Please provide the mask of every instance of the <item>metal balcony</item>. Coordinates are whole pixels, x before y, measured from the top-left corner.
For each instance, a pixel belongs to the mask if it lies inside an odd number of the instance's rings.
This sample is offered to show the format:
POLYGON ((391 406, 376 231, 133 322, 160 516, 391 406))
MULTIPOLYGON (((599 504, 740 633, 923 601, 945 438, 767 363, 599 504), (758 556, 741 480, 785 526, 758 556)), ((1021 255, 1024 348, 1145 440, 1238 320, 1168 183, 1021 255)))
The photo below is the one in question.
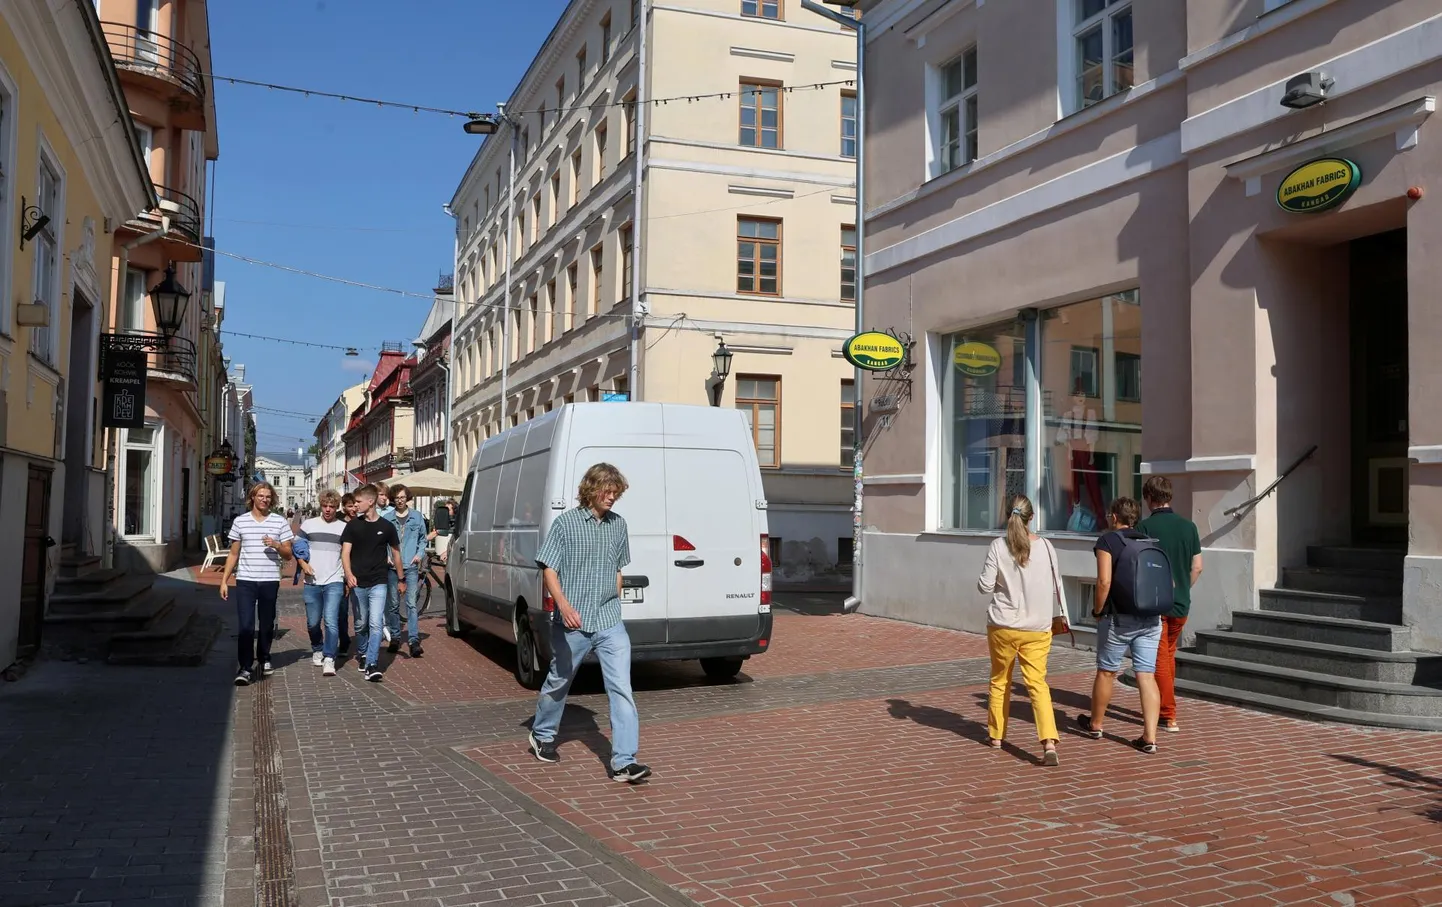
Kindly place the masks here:
POLYGON ((115 22, 102 22, 101 26, 114 61, 121 74, 138 76, 143 84, 169 102, 181 128, 201 131, 205 130, 206 75, 197 54, 188 47, 170 38, 132 25, 115 22))
POLYGON ((144 351, 147 357, 147 380, 192 387, 197 386, 196 349, 194 343, 184 337, 174 336, 169 337, 156 332, 132 330, 126 330, 105 336, 102 352, 102 360, 106 351, 144 351))
POLYGON ((127 221, 126 228, 139 233, 151 233, 161 229, 168 217, 168 230, 160 239, 165 257, 176 262, 202 262, 205 252, 202 243, 202 217, 199 201, 186 193, 168 186, 156 185, 155 189, 160 202, 159 206, 127 221))

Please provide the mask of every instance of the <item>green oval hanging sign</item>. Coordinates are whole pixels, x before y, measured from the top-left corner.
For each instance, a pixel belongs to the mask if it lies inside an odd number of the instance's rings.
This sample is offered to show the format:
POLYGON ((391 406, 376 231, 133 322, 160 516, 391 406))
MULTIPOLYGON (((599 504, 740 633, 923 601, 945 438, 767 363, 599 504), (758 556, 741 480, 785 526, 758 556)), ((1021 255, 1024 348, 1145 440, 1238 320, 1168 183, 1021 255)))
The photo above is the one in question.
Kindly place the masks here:
POLYGON ((1313 213, 1338 206, 1356 190, 1360 183, 1362 175, 1359 166, 1350 160, 1339 158, 1323 158, 1299 166, 1282 179, 1277 190, 1277 201, 1280 207, 1292 213, 1313 213))
POLYGON ((993 347, 978 340, 959 344, 953 352, 953 361, 956 368, 963 373, 972 377, 985 377, 996 373, 1001 365, 1001 354, 993 347))
POLYGON ((869 331, 852 336, 843 344, 842 351, 844 358, 855 367, 870 371, 885 371, 893 369, 901 365, 905 359, 906 351, 904 345, 895 337, 879 331, 869 331))

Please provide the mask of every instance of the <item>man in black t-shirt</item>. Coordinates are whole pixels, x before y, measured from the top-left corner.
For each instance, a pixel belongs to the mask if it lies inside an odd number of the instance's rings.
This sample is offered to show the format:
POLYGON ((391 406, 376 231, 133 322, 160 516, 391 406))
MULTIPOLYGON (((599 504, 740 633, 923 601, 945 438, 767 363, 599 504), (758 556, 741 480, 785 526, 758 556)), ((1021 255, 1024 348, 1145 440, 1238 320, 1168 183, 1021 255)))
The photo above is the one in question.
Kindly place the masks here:
POLYGON ((394 524, 380 516, 377 510, 377 491, 374 485, 364 485, 354 493, 360 515, 348 523, 342 535, 342 560, 348 589, 355 590, 360 608, 368 615, 364 631, 357 625, 357 651, 360 668, 368 681, 380 682, 383 676, 379 668, 379 658, 385 609, 389 587, 389 572, 393 567, 400 577, 398 592, 405 593, 405 576, 402 566, 399 540, 394 524))
POLYGON ((1094 548, 1097 564, 1097 577, 1091 615, 1098 619, 1096 650, 1097 673, 1094 679, 1091 713, 1079 715, 1077 720, 1087 735, 1099 740, 1103 736, 1102 725, 1124 657, 1130 655, 1141 700, 1144 725, 1143 736, 1132 743, 1142 753, 1155 754, 1160 698, 1155 676, 1158 648, 1161 636, 1160 617, 1119 613, 1114 598, 1112 583, 1114 569, 1125 548, 1125 540, 1146 538, 1145 534, 1134 528, 1140 516, 1140 506, 1134 499, 1123 497, 1112 502, 1108 516, 1110 530, 1098 538, 1094 548))

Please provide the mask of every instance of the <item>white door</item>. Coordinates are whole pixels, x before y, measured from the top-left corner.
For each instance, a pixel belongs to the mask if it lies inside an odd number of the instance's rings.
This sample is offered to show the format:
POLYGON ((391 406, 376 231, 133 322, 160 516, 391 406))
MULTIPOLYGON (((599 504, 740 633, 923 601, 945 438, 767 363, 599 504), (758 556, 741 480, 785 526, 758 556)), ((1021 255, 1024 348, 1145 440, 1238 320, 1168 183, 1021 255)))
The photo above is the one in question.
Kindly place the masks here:
POLYGON ((159 9, 161 0, 136 0, 137 4, 136 24, 137 28, 136 47, 136 55, 139 59, 152 63, 160 63, 160 52, 158 44, 154 37, 159 35, 160 27, 159 9))
POLYGON ((671 543, 666 522, 666 499, 665 462, 662 450, 655 448, 611 448, 589 447, 580 449, 574 457, 567 487, 576 488, 588 468, 602 462, 613 464, 627 479, 630 486, 613 510, 628 522, 631 562, 622 572, 629 586, 624 592, 622 612, 634 644, 664 642, 669 594, 667 580, 671 543))
MULTIPOLYGON (((760 534, 756 531, 755 502, 748 478, 749 465, 739 451, 720 449, 672 449, 666 451, 667 521, 673 540, 668 579, 672 641, 696 641, 706 631, 700 623, 688 632, 683 623, 686 619, 758 617, 760 602, 760 534)), ((727 620, 717 638, 735 638, 739 623, 727 620)))

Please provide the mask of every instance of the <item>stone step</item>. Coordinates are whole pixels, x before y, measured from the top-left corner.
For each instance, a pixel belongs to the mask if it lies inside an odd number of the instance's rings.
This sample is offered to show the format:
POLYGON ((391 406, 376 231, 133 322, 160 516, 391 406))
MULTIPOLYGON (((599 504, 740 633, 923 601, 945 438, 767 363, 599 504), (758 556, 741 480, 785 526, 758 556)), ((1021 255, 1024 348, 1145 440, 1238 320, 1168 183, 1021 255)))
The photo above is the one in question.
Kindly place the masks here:
POLYGON ((117 632, 110 636, 110 655, 144 654, 164 651, 172 645, 177 637, 186 631, 197 616, 197 610, 194 606, 172 607, 157 618, 138 628, 117 632))
POLYGON ((1197 633, 1196 653, 1211 657, 1263 664, 1329 675, 1389 683, 1416 684, 1432 684, 1442 682, 1442 655, 1411 652, 1389 652, 1246 634, 1222 630, 1202 630, 1197 633))
POLYGON ((62 578, 82 576, 100 568, 102 560, 99 556, 92 556, 76 554, 63 554, 59 562, 58 577, 62 578))
POLYGON ((97 588, 88 588, 71 591, 59 590, 49 598, 48 603, 51 611, 72 609, 113 608, 150 590, 155 583, 155 576, 151 574, 138 575, 125 574, 97 588))
POLYGON ((117 648, 112 639, 112 647, 107 658, 109 664, 132 666, 197 666, 203 664, 223 628, 223 621, 215 615, 200 615, 192 609, 182 609, 188 611, 183 628, 173 636, 157 637, 143 642, 139 641, 117 648))
POLYGON ((1405 549, 1398 547, 1364 547, 1323 545, 1307 547, 1307 566, 1323 568, 1390 571, 1400 577, 1405 559, 1405 549))
POLYGON ((1442 732, 1442 718, 1389 714, 1337 708, 1225 686, 1219 686, 1183 678, 1179 676, 1174 684, 1177 692, 1187 696, 1260 710, 1285 714, 1312 720, 1344 723, 1379 728, 1434 731, 1442 732))
POLYGON ((115 633, 138 630, 164 618, 174 605, 174 594, 148 590, 139 596, 123 602, 118 602, 108 609, 99 607, 47 614, 44 622, 49 626, 77 631, 92 635, 102 634, 108 636, 115 633))
POLYGON ((1397 597, 1402 596, 1402 577, 1399 570, 1364 570, 1301 566, 1284 568, 1282 586, 1288 589, 1366 596, 1397 597))
POLYGON ((126 575, 124 570, 117 568, 101 569, 97 568, 84 573, 68 576, 62 575, 56 578, 55 593, 67 596, 94 590, 98 587, 105 585, 126 575))
POLYGON ((1274 613, 1285 613, 1389 624, 1402 624, 1402 604, 1400 598, 1374 597, 1290 589, 1261 590, 1259 597, 1262 610, 1274 613))
POLYGON ((1218 687, 1229 687, 1251 693, 1351 711, 1442 719, 1442 688, 1349 678, 1251 662, 1220 658, 1185 651, 1177 653, 1177 678, 1218 687))
POLYGON ((1270 611, 1233 611, 1232 616, 1232 629, 1237 632, 1252 635, 1392 652, 1401 652, 1410 649, 1410 632, 1408 628, 1392 624, 1270 611))

